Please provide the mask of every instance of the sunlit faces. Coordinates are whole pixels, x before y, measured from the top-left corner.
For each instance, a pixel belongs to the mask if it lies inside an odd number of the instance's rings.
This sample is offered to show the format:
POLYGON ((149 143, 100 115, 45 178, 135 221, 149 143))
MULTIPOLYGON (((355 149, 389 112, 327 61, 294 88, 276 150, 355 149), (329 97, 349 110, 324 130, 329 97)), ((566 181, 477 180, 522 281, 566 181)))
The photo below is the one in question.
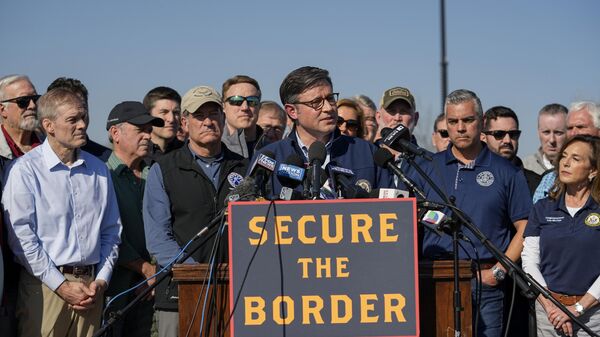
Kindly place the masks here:
POLYGON ((594 126, 593 121, 588 111, 586 108, 576 111, 570 111, 567 117, 567 138, 570 138, 576 135, 586 135, 599 136, 600 134, 599 130, 594 126))
POLYGON ((481 119, 479 118, 475 109, 475 103, 472 101, 467 101, 456 104, 448 104, 446 107, 446 121, 450 140, 455 148, 462 152, 475 150, 480 146, 481 128, 481 119))
POLYGON ((489 119, 488 123, 489 123, 488 131, 485 131, 486 137, 486 142, 490 150, 511 161, 516 156, 518 149, 520 132, 518 129, 516 121, 512 118, 508 117, 499 117, 495 119, 489 119))
POLYGON ((443 120, 438 121, 436 126, 436 130, 432 135, 432 143, 438 152, 446 150, 450 141, 445 119, 441 119, 443 120))
POLYGON ((418 113, 411 107, 409 103, 400 99, 398 99, 389 105, 387 109, 380 108, 377 112, 379 123, 384 127, 393 128, 400 124, 401 124, 408 128, 412 132, 418 120, 418 113))
POLYGON ((268 110, 263 108, 260 112, 258 118, 257 123, 263 130, 266 138, 271 142, 279 140, 282 138, 286 125, 287 120, 280 117, 282 117, 278 110, 269 108, 268 110))
POLYGON ((539 116, 538 123, 538 134, 543 154, 552 162, 556 159, 560 150, 566 139, 566 115, 561 113, 552 115, 544 114, 539 116))
POLYGON ((153 127, 151 123, 137 126, 129 123, 122 123, 111 127, 111 135, 113 140, 115 151, 122 153, 126 156, 132 158, 140 158, 145 156, 149 153, 149 149, 151 134, 153 130, 153 127))
POLYGON ((361 104, 360 106, 363 110, 364 120, 363 122, 364 126, 363 135, 363 139, 368 140, 366 141, 372 142, 375 138, 377 133, 378 127, 376 116, 376 111, 373 109, 361 104))
POLYGON ((152 132, 153 136, 170 141, 176 136, 180 121, 180 107, 177 102, 169 99, 160 99, 155 101, 153 107, 150 111, 150 115, 163 119, 164 123, 164 127, 153 127, 152 132))
POLYGON ((568 186, 569 185, 577 186, 586 185, 597 173, 594 165, 592 165, 592 147, 587 143, 580 141, 574 141, 565 148, 560 157, 559 162, 559 178, 561 182, 568 186))
POLYGON ((332 87, 324 84, 309 89, 297 96, 296 102, 312 102, 321 101, 322 105, 321 109, 316 109, 306 104, 300 103, 290 104, 286 104, 285 108, 289 116, 293 119, 297 120, 297 129, 301 136, 307 134, 317 140, 321 140, 335 130, 337 123, 337 110, 334 97, 331 102, 327 99, 335 96, 332 87))
POLYGON ((51 137, 54 143, 65 149, 74 149, 79 148, 85 145, 87 141, 87 110, 82 102, 81 104, 66 104, 59 106, 56 110, 56 116, 54 120, 48 119, 47 118, 42 121, 42 124, 48 136, 51 137))
POLYGON ((204 104, 193 113, 185 115, 181 118, 183 130, 188 133, 190 141, 200 146, 210 145, 221 141, 221 137, 224 123, 224 117, 221 108, 218 104, 211 102, 204 104))
POLYGON ((247 83, 239 83, 237 84, 231 85, 227 91, 223 93, 224 112, 228 127, 231 133, 238 129, 245 129, 254 125, 256 121, 258 105, 248 104, 248 100, 244 100, 241 105, 238 106, 230 103, 227 99, 233 96, 240 96, 244 97, 259 96, 259 90, 251 84, 247 83))
POLYGON ((359 126, 359 114, 357 110, 352 107, 347 105, 343 105, 338 108, 338 127, 341 133, 348 136, 355 137, 358 135, 359 126))
MULTIPOLYGON (((37 107, 34 100, 30 100, 26 108, 20 108, 16 102, 10 102, 2 103, 2 115, 5 119, 5 126, 14 129, 20 129, 30 131, 35 130, 39 125, 36 112, 37 107)), ((35 89, 31 83, 28 80, 24 79, 15 82, 5 87, 5 100, 19 97, 35 95, 37 94, 35 89)))

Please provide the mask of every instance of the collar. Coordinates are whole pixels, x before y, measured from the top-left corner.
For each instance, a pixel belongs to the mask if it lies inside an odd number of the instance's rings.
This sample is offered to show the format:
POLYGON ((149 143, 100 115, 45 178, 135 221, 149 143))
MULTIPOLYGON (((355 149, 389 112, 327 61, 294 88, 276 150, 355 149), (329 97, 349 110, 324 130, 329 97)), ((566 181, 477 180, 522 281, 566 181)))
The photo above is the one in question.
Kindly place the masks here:
MULTIPOLYGON (((481 142, 482 148, 473 162, 472 167, 483 166, 490 166, 491 162, 491 157, 492 155, 487 146, 485 142, 481 142)), ((451 150, 453 145, 450 143, 446 151, 445 156, 445 163, 448 165, 454 163, 454 162, 463 164, 454 156, 451 150)), ((470 166, 472 165, 467 165, 470 166)))
MULTIPOLYGON (((57 166, 60 165, 67 167, 58 157, 54 151, 49 144, 48 138, 47 138, 41 146, 42 151, 42 155, 47 166, 51 170, 57 166)), ((81 165, 85 165, 85 160, 81 154, 81 150, 77 149, 75 153, 76 155, 76 159, 70 167, 76 167, 81 165)))
MULTIPOLYGON (((113 151, 107 161, 107 165, 110 169, 114 170, 117 175, 121 175, 125 172, 131 172, 131 169, 117 156, 116 156, 114 151, 113 151)), ((142 173, 147 165, 147 163, 143 160, 141 160, 140 165, 140 171, 142 171, 142 173)))
POLYGON ((206 163, 219 162, 223 161, 224 157, 224 150, 223 152, 224 145, 222 144, 221 148, 221 152, 215 156, 209 157, 205 157, 201 156, 194 152, 191 148, 188 140, 186 146, 187 144, 187 148, 191 154, 194 161, 199 160, 206 163))
MULTIPOLYGON (((296 129, 292 134, 293 136, 292 140, 295 140, 302 153, 307 160, 308 160, 308 148, 302 141, 299 136, 296 129)), ((331 151, 332 146, 334 141, 340 137, 336 137, 336 133, 335 131, 330 134, 329 140, 325 145, 325 146, 328 156, 331 151)))
MULTIPOLYGON (((562 193, 558 199, 557 200, 553 200, 555 210, 560 210, 565 212, 568 213, 568 211, 566 207, 565 197, 565 193, 562 193)), ((591 192, 586 202, 582 207, 581 210, 586 209, 596 209, 600 208, 600 206, 596 203, 592 197, 591 192)))

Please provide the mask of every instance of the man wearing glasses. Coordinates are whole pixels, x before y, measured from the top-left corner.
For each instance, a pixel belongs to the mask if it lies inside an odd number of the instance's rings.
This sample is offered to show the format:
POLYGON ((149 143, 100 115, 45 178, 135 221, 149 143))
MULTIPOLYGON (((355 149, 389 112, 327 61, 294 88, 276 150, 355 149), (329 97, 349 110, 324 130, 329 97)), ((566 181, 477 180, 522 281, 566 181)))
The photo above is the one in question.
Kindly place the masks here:
POLYGON ((491 151, 507 159, 514 165, 523 170, 528 184, 529 189, 532 195, 541 180, 541 176, 532 171, 525 169, 522 161, 517 155, 521 130, 519 130, 519 123, 517 115, 512 109, 502 106, 496 106, 487 110, 484 115, 484 124, 483 133, 485 136, 485 141, 491 151))
POLYGON ((432 143, 437 153, 446 150, 450 141, 445 119, 444 113, 437 116, 434 122, 432 137, 432 143))
POLYGON ((0 137, 0 155, 10 159, 19 157, 26 153, 41 143, 40 139, 41 135, 35 133, 39 128, 36 103, 40 96, 36 92, 35 88, 27 76, 21 75, 10 75, 0 79, 0 112, 2 123, 1 127, 2 133, 0 137))
POLYGON ((258 82, 254 79, 245 75, 237 75, 224 82, 222 87, 223 101, 223 110, 225 114, 225 127, 223 131, 222 141, 230 150, 246 158, 250 158, 253 154, 254 150, 262 146, 262 129, 256 125, 261 99, 261 92, 258 82))
MULTIPOLYGON (((281 101, 288 115, 294 122, 294 126, 289 136, 281 141, 266 146, 263 150, 274 152, 276 161, 283 162, 291 155, 297 155, 308 163, 308 149, 317 141, 325 144, 326 156, 323 168, 330 162, 335 162, 336 166, 347 168, 353 171, 352 183, 360 181, 364 187, 367 182, 373 188, 386 187, 390 186, 390 179, 387 171, 376 167, 372 158, 377 147, 359 138, 342 135, 337 127, 338 117, 336 104, 338 97, 338 93, 333 92, 333 86, 327 70, 309 66, 305 66, 297 69, 288 74, 280 86, 280 95, 281 101)), ((273 178, 273 195, 279 195, 282 185, 278 178, 273 178)), ((300 191, 303 187, 299 186, 295 188, 300 191)))

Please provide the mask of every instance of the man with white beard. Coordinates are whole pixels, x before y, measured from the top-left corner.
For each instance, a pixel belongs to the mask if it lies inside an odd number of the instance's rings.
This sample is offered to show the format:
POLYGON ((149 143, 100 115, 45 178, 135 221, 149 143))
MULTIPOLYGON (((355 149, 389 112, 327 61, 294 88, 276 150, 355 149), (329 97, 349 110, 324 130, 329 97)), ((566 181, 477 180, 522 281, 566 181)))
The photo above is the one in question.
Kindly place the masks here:
POLYGON ((0 135, 0 155, 10 159, 19 157, 26 153, 36 146, 41 144, 41 135, 35 132, 39 129, 37 114, 37 100, 41 97, 37 93, 35 88, 27 76, 23 75, 10 75, 0 78, 0 103, 1 128, 2 132, 0 135))

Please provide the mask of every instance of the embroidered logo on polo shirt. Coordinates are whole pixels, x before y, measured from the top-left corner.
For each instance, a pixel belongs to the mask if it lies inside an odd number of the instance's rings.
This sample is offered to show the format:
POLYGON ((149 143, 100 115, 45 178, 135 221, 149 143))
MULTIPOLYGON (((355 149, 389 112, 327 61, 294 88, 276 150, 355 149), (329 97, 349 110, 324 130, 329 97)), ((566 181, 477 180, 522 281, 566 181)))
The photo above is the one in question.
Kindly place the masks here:
POLYGON ((479 185, 484 187, 488 187, 492 185, 494 181, 494 175, 489 171, 484 171, 482 172, 481 172, 477 175, 476 180, 479 185))
POLYGON ((592 227, 596 227, 600 226, 600 214, 596 213, 591 213, 586 217, 585 221, 584 221, 587 226, 592 227))
POLYGON ((557 217, 553 217, 547 216, 545 218, 547 222, 560 222, 564 220, 564 216, 557 217))
POLYGON ((232 187, 237 187, 242 182, 243 178, 241 175, 235 172, 232 172, 227 176, 227 180, 232 187))

